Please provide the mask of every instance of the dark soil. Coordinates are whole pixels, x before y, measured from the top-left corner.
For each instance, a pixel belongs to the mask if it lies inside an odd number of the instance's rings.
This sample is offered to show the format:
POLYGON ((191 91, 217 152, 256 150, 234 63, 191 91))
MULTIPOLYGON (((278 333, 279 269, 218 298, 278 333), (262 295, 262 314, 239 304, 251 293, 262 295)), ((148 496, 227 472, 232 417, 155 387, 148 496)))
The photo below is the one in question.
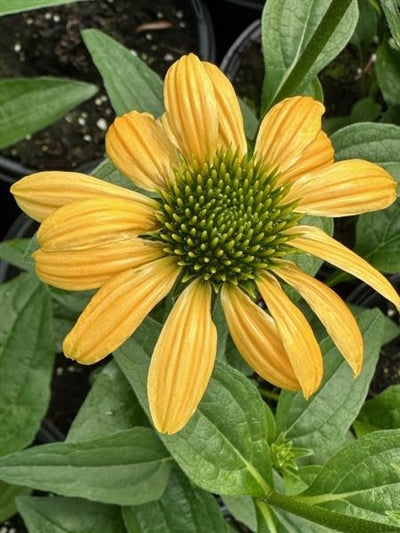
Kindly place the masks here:
POLYGON ((0 154, 15 160, 32 169, 52 169, 72 170, 83 164, 103 157, 105 131, 115 116, 107 97, 100 77, 81 38, 80 32, 86 28, 97 28, 116 39, 135 53, 161 76, 179 56, 190 51, 198 52, 197 23, 192 4, 186 0, 97 0, 93 2, 85 2, 2 17, 0 21, 0 77, 44 76, 68 77, 97 84, 99 91, 95 97, 71 111, 55 124, 4 150, 0 154))

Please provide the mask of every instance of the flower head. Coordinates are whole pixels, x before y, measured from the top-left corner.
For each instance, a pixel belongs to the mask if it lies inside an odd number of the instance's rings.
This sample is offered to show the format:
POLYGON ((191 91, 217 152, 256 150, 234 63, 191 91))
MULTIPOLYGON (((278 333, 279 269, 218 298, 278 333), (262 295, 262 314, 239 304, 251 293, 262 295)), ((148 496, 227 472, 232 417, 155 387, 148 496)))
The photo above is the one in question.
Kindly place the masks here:
POLYGON ((211 317, 212 299, 220 297, 231 336, 243 357, 260 376, 280 387, 302 391, 307 399, 319 386, 323 371, 321 352, 308 322, 282 289, 282 281, 295 288, 315 312, 356 375, 360 372, 363 354, 362 340, 356 321, 340 298, 328 287, 300 270, 290 259, 295 251, 314 255, 364 280, 400 308, 400 299, 386 279, 362 259, 319 229, 301 222, 302 215, 343 216, 384 208, 394 202, 396 185, 386 170, 362 159, 334 163, 331 143, 321 129, 322 104, 308 97, 291 97, 275 105, 262 120, 253 153, 247 147, 242 116, 232 85, 217 68, 191 54, 180 59, 168 71, 165 82, 165 113, 160 119, 134 111, 116 119, 106 135, 106 152, 117 168, 142 189, 153 192, 151 197, 79 173, 45 172, 28 176, 11 188, 21 208, 42 224, 37 234, 40 248, 34 255, 38 277, 51 285, 70 290, 99 289, 63 342, 66 356, 86 364, 95 363, 120 346, 134 331, 150 311, 177 285, 180 294, 166 321, 152 356, 148 379, 148 395, 153 422, 159 431, 171 434, 181 429, 193 414, 207 386, 216 356, 217 331, 211 317), (264 301, 267 312, 256 303, 257 297, 264 301))

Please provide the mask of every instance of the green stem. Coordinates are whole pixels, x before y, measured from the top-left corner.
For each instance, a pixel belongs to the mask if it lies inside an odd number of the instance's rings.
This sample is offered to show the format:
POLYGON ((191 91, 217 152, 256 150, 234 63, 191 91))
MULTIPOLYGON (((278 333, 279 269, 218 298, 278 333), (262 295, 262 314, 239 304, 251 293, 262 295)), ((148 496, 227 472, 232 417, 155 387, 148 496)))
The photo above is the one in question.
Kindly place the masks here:
POLYGON ((255 502, 257 521, 257 533, 277 533, 277 532, 271 511, 270 506, 264 501, 257 499, 255 502))
POLYGON ((311 505, 300 497, 284 495, 271 490, 266 497, 267 502, 272 505, 326 527, 345 533, 357 533, 361 532, 366 533, 391 533, 400 532, 400 528, 351 516, 338 513, 316 505, 311 505))
MULTIPOLYGON (((296 92, 299 86, 303 81, 335 30, 338 25, 344 16, 352 0, 332 0, 330 5, 311 38, 294 66, 275 94, 272 100, 267 107, 270 108, 276 103, 289 96, 293 96, 296 92)), ((268 78, 265 82, 268 83, 268 78)))
POLYGON ((268 390, 267 389, 259 388, 259 391, 262 396, 266 398, 271 399, 275 401, 278 401, 279 399, 279 394, 268 390))

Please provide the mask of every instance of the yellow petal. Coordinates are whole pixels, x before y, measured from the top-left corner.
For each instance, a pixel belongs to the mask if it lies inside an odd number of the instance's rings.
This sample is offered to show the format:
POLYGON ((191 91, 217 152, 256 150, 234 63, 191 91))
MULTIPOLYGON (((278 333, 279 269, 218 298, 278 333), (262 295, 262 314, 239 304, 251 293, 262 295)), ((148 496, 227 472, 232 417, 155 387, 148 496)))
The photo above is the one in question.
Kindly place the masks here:
POLYGON ((116 167, 124 174, 140 187, 152 191, 158 188, 165 188, 166 181, 171 174, 171 169, 179 166, 179 158, 177 149, 169 139, 162 125, 149 114, 133 111, 116 119, 107 132, 106 141, 106 152, 116 167))
POLYGON ((396 181, 381 167, 366 160, 350 160, 337 162, 326 168, 302 177, 293 183, 284 201, 298 200, 295 211, 314 215, 338 217, 358 214, 385 208, 396 200, 396 181))
POLYGON ((81 248, 92 247, 102 244, 130 239, 145 232, 155 230, 158 224, 154 215, 154 209, 132 201, 118 198, 98 198, 65 205, 47 217, 42 223, 37 234, 38 241, 41 247, 49 251, 62 251, 81 248))
POLYGON ((39 278, 46 283, 65 290, 85 290, 97 288, 104 284, 107 280, 123 271, 135 268, 160 258, 164 256, 162 244, 137 238, 133 238, 128 240, 100 245, 95 247, 63 251, 50 251, 39 249, 33 255, 36 265, 36 272, 39 278))
POLYGON ((321 130, 315 139, 304 151, 301 156, 294 165, 287 169, 279 178, 282 183, 292 183, 305 174, 312 172, 316 172, 332 164, 334 160, 334 151, 331 142, 326 134, 321 130))
POLYGON ((312 226, 298 226, 287 231, 286 235, 297 235, 287 241, 289 245, 320 258, 328 262, 360 279, 370 286, 400 309, 400 298, 393 287, 384 276, 363 259, 320 229, 312 226))
POLYGON ((257 283, 258 288, 276 324, 295 374, 301 386, 305 398, 311 396, 318 388, 322 379, 323 369, 322 355, 318 344, 310 326, 302 313, 291 301, 281 288, 276 280, 265 273, 257 283))
POLYGON ((79 173, 73 172, 50 171, 36 173, 25 177, 16 182, 10 189, 21 209, 32 218, 40 222, 47 216, 59 208, 69 203, 100 197, 123 198, 149 206, 153 205, 154 201, 136 192, 117 186, 94 177, 79 173))
POLYGON ((249 365, 265 380, 281 388, 297 391, 300 387, 273 319, 251 300, 241 289, 231 286, 224 286, 221 291, 221 300, 231 336, 240 353, 249 365))
POLYGON ((238 150, 238 153, 243 156, 247 153, 247 146, 241 109, 232 84, 219 68, 212 64, 204 61, 203 65, 213 85, 218 109, 219 129, 219 142, 224 148, 232 147, 233 151, 238 150))
POLYGON ((166 75, 164 87, 164 94, 166 113, 164 118, 168 123, 169 128, 179 144, 179 148, 186 158, 190 159, 194 156, 202 162, 214 154, 218 143, 218 109, 213 85, 202 62, 193 54, 184 56, 172 65, 166 75))
POLYGON ((204 393, 210 378, 215 360, 217 336, 215 326, 211 318, 211 287, 198 279, 187 287, 177 300, 164 326, 153 353, 151 360, 148 378, 148 394, 151 414, 154 424, 158 431, 162 433, 173 434, 183 428, 195 411, 204 393))
POLYGON ((321 128, 321 116, 324 111, 324 106, 319 102, 309 97, 298 96, 285 99, 271 108, 262 121, 256 141, 255 150, 256 157, 264 162, 270 170, 277 169, 282 174, 298 162, 302 162, 303 153, 315 140, 320 141, 319 135, 321 128))
POLYGON ((170 291, 179 273, 179 269, 171 258, 167 257, 138 268, 123 272, 107 281, 99 290, 89 303, 64 341, 63 348, 66 356, 83 364, 92 364, 102 359, 125 342, 129 336, 133 333, 153 307, 163 299, 170 291))
POLYGON ((274 269, 274 272, 290 285, 296 289, 313 310, 325 327, 329 335, 352 369, 355 376, 359 374, 362 368, 363 354, 363 340, 358 326, 354 317, 340 297, 331 289, 319 281, 298 269, 293 263, 282 263, 274 269))

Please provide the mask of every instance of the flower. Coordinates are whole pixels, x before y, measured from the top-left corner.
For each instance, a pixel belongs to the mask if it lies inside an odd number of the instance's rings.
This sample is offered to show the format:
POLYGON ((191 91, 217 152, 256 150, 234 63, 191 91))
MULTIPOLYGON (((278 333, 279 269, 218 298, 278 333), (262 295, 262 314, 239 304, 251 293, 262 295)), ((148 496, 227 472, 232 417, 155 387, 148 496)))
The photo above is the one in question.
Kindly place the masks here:
POLYGON ((37 275, 45 282, 67 290, 99 289, 63 342, 66 356, 88 365, 98 361, 117 348, 132 334, 145 317, 176 285, 181 292, 164 325, 152 355, 148 378, 148 396, 153 423, 160 432, 173 434, 181 429, 195 412, 210 379, 216 354, 217 332, 211 316, 212 299, 220 297, 231 336, 245 360, 261 376, 277 386, 292 390, 301 389, 306 399, 318 389, 324 371, 320 348, 306 319, 282 289, 281 281, 295 288, 316 313, 356 376, 361 370, 363 354, 362 338, 355 320, 344 303, 331 289, 302 271, 291 260, 295 251, 312 254, 358 277, 400 307, 400 299, 388 281, 367 262, 316 227, 302 223, 303 214, 339 217, 384 208, 394 201, 397 187, 391 176, 381 167, 363 160, 334 162, 332 145, 321 128, 322 104, 309 97, 291 97, 275 105, 262 120, 253 152, 248 151, 241 112, 232 84, 217 67, 190 54, 179 59, 168 71, 164 84, 165 112, 160 119, 134 111, 116 119, 106 136, 106 152, 116 167, 136 185, 152 193, 150 197, 76 172, 41 172, 24 178, 11 188, 21 208, 41 223, 37 236, 41 248, 34 253, 37 275), (254 300, 261 295, 268 311, 263 310, 254 300))

